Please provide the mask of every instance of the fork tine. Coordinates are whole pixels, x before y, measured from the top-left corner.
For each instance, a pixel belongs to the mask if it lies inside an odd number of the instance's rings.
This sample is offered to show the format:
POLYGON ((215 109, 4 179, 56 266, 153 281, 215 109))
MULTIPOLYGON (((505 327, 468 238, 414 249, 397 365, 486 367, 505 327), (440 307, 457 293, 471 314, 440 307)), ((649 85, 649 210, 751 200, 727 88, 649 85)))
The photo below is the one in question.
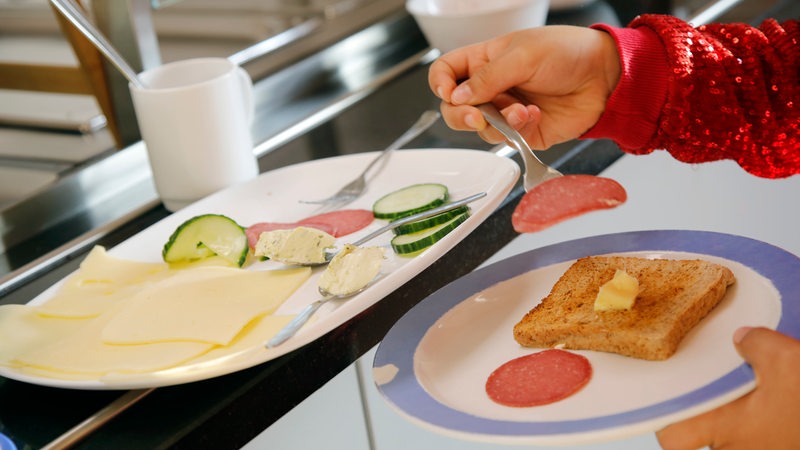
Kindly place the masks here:
POLYGON ((339 209, 347 205, 352 202, 355 198, 346 197, 342 197, 338 199, 334 199, 331 201, 327 201, 323 203, 318 203, 319 208, 315 209, 316 214, 325 212, 334 211, 339 209))
POLYGON ((320 204, 339 203, 345 201, 348 203, 354 200, 364 192, 366 185, 362 175, 341 188, 340 190, 330 197, 318 200, 299 200, 300 203, 313 204, 320 204))
POLYGON ((300 203, 315 204, 325 205, 335 203, 341 207, 351 202, 360 196, 366 188, 366 175, 374 164, 393 151, 401 147, 429 128, 439 119, 440 115, 438 111, 430 110, 424 112, 410 128, 386 148, 375 158, 371 161, 358 177, 351 181, 332 196, 324 199, 307 201, 299 200, 300 203))

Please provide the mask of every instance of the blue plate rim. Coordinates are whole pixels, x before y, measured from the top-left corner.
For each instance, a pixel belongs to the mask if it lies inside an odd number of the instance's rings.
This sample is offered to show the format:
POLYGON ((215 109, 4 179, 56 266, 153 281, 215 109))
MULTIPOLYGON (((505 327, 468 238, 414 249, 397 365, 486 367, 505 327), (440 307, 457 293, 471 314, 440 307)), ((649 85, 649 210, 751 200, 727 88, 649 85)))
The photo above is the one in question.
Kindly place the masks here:
POLYGON ((455 410, 439 402, 426 392, 414 375, 414 353, 428 329, 446 312, 475 293, 532 270, 590 255, 639 251, 662 251, 685 252, 711 255, 742 263, 771 281, 781 295, 783 310, 776 330, 800 339, 800 276, 800 258, 781 248, 753 238, 711 231, 677 230, 643 230, 591 236, 549 245, 524 252, 499 261, 461 277, 428 296, 397 321, 378 346, 372 368, 395 365, 399 373, 388 383, 376 385, 382 396, 396 408, 413 419, 437 428, 468 435, 504 436, 513 438, 570 435, 601 432, 612 428, 633 427, 712 400, 754 384, 753 370, 744 363, 709 384, 689 393, 647 407, 601 417, 554 422, 516 422, 483 418, 455 410))

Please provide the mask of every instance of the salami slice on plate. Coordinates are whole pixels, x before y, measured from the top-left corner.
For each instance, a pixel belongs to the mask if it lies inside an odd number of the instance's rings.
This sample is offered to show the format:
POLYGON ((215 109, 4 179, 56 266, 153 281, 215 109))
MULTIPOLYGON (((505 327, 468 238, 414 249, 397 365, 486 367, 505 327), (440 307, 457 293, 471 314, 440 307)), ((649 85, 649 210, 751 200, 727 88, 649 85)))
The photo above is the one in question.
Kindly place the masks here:
POLYGON ((485 388, 487 393, 492 400, 502 405, 514 407, 527 407, 544 405, 556 402, 572 395, 588 383, 592 376, 592 368, 587 358, 581 355, 558 349, 548 349, 508 361, 493 371, 487 380, 485 388))
POLYGON ((312 216, 298 222, 303 225, 312 224, 329 225, 333 231, 328 233, 336 237, 341 237, 353 233, 366 227, 373 222, 374 216, 372 211, 363 209, 348 209, 329 212, 312 216))
POLYGON ((580 174, 578 175, 567 175, 548 180, 534 187, 524 195, 512 215, 512 224, 515 230, 520 233, 529 233, 539 231, 566 220, 596 210, 613 208, 623 203, 628 199, 625 189, 617 182, 609 178, 580 174))
POLYGON ((311 216, 296 222, 261 222, 251 225, 246 229, 246 233, 250 247, 254 248, 262 232, 286 229, 290 229, 303 226, 319 230, 338 238, 358 231, 366 227, 372 223, 374 219, 372 211, 360 209, 351 209, 330 212, 311 216))

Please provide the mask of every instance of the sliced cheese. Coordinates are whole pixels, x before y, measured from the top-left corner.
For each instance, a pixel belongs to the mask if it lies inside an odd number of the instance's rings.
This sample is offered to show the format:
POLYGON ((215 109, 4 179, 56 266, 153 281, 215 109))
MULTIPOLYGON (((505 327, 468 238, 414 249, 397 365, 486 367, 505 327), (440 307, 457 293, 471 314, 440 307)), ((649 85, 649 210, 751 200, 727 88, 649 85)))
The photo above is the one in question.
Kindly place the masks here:
POLYGON ((209 266, 185 270, 136 294, 127 301, 103 329, 102 342, 109 344, 140 344, 162 342, 191 341, 222 345, 228 345, 249 322, 262 315, 271 313, 295 291, 310 275, 310 268, 305 267, 282 270, 260 271, 249 271, 233 268, 209 266))
POLYGON ((76 380, 110 379, 131 374, 146 376, 151 373, 175 368, 189 361, 204 361, 216 359, 262 344, 278 331, 291 317, 270 314, 310 277, 311 269, 307 267, 257 272, 222 266, 188 266, 177 271, 165 265, 127 261, 108 256, 102 247, 96 247, 52 299, 38 306, 20 305, 0 305, 0 364, 34 376, 76 380))
POLYGON ((0 310, 0 365, 12 366, 12 362, 18 355, 25 354, 62 339, 77 330, 88 321, 81 319, 69 319, 45 317, 37 313, 37 308, 25 305, 1 305, 0 310))
POLYGON ((171 342, 142 345, 105 345, 101 340, 102 331, 117 314, 115 307, 99 317, 86 320, 84 326, 68 335, 37 348, 29 348, 24 352, 16 355, 11 363, 30 368, 33 373, 44 376, 51 372, 51 377, 62 378, 81 378, 76 375, 85 375, 88 379, 112 373, 137 373, 154 371, 172 367, 208 351, 212 348, 212 344, 193 342, 171 342))
POLYGON ((56 317, 73 318, 85 318, 96 317, 122 300, 146 286, 170 276, 169 268, 166 263, 150 263, 120 259, 108 255, 103 247, 96 246, 90 252, 75 273, 70 275, 55 295, 39 307, 40 314, 56 317))
POLYGON ((359 247, 347 244, 330 262, 321 276, 319 282, 319 288, 332 295, 348 295, 364 289, 380 272, 384 256, 384 250, 380 247, 359 247))
POLYGON ((238 336, 228 345, 214 347, 211 351, 189 361, 185 364, 189 365, 211 361, 217 362, 228 357, 234 357, 241 352, 245 352, 254 348, 264 348, 264 344, 293 319, 296 315, 277 315, 267 314, 255 320, 246 326, 238 336))
POLYGON ((639 283, 637 279, 623 270, 617 269, 613 278, 601 286, 594 303, 594 310, 599 311, 622 310, 631 310, 640 291, 639 283))

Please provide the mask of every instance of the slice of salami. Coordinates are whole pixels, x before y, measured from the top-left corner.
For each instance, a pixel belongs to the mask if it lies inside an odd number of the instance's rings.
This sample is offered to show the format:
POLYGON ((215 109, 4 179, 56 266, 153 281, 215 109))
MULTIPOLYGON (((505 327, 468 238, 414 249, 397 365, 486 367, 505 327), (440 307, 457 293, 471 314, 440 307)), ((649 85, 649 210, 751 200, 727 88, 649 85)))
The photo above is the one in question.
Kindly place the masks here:
POLYGON ((520 233, 528 233, 540 231, 555 224, 591 211, 616 207, 628 200, 625 189, 617 182, 609 178, 587 175, 567 175, 548 180, 536 186, 524 195, 512 215, 512 224, 515 230, 520 233))
POLYGON ((575 393, 588 383, 592 376, 592 368, 587 358, 577 354, 557 349, 548 349, 508 361, 492 372, 488 378, 485 387, 488 396, 494 401, 505 406, 518 407, 528 407, 549 404, 563 399, 575 393))
POLYGON ((245 231, 248 241, 250 247, 254 249, 262 232, 295 228, 302 225, 306 227, 318 229, 319 230, 335 236, 333 233, 336 229, 329 224, 324 223, 320 223, 304 222, 306 223, 294 222, 289 223, 281 222, 261 222, 249 226, 245 231))
POLYGON ((320 230, 338 238, 353 233, 366 227, 372 223, 374 219, 372 211, 361 209, 351 209, 347 210, 341 210, 324 213, 308 217, 296 222, 262 222, 251 225, 246 229, 246 233, 250 247, 254 249, 261 233, 268 231, 284 229, 291 229, 299 226, 303 226, 320 230))
POLYGON ((361 209, 348 209, 329 212, 309 217, 298 222, 301 224, 324 224, 330 226, 333 231, 328 233, 336 237, 341 237, 365 228, 373 222, 374 218, 372 211, 361 209))

